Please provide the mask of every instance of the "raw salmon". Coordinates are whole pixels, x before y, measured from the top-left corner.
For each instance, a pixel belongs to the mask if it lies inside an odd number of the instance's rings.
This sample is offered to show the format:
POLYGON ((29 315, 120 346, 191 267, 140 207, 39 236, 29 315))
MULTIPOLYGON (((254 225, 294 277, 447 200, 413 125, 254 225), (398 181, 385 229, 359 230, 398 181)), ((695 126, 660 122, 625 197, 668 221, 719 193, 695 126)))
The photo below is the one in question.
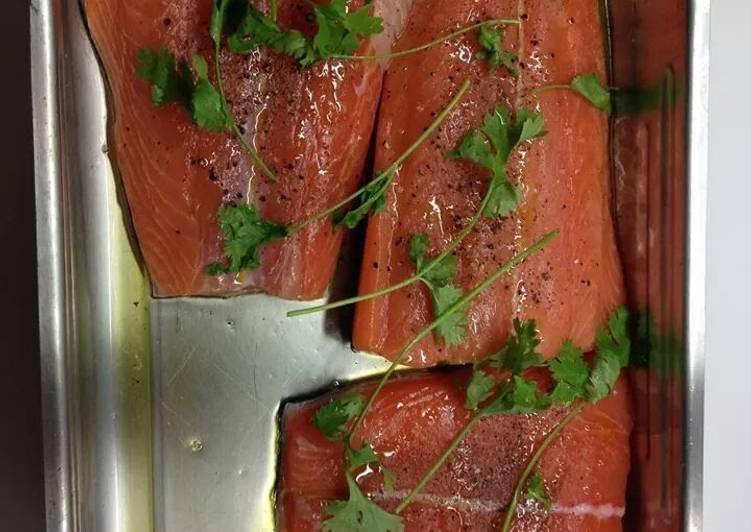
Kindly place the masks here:
MULTIPOLYGON (((408 256, 411 237, 418 232, 428 234, 434 256, 440 253, 476 212, 486 190, 490 173, 471 163, 446 159, 445 151, 455 149, 467 130, 481 126, 483 116, 499 104, 512 110, 520 106, 542 113, 548 135, 525 145, 509 163, 509 176, 521 189, 525 197, 516 213, 505 219, 484 219, 458 249, 459 269, 456 283, 466 290, 480 281, 516 253, 549 231, 559 228, 561 235, 543 251, 487 290, 470 306, 466 338, 462 346, 447 348, 432 337, 425 339, 406 360, 412 366, 467 362, 497 349, 507 339, 514 317, 537 319, 542 339, 541 351, 550 357, 567 337, 587 349, 593 345, 596 328, 623 299, 622 278, 611 217, 608 152, 608 116, 571 91, 557 90, 531 96, 530 89, 548 83, 568 83, 577 75, 594 71, 606 80, 602 28, 597 1, 588 0, 549 1, 545 0, 459 0, 448 2, 416 1, 395 49, 406 49, 473 22, 494 18, 521 18, 522 24, 505 30, 504 49, 518 52, 520 76, 517 80, 502 68, 490 73, 486 64, 473 58, 479 47, 474 37, 461 38, 425 52, 395 60, 387 70, 377 128, 376 168, 384 168, 421 132, 466 78, 472 80, 472 90, 433 138, 422 146, 401 168, 389 198, 387 209, 369 219, 359 293, 381 289, 413 275, 415 270, 408 256)), ((434 318, 429 293, 420 283, 408 288, 358 305, 353 338, 356 348, 393 358, 414 334, 434 318)))
MULTIPOLYGON (((230 103, 239 126, 278 178, 278 185, 270 182, 255 169, 235 138, 228 134, 212 134, 195 127, 177 103, 155 109, 150 100, 150 88, 135 73, 137 51, 142 48, 166 48, 182 59, 197 53, 212 61, 212 46, 208 31, 212 0, 86 0, 86 9, 90 30, 106 72, 111 92, 114 160, 121 175, 140 248, 157 296, 220 295, 248 291, 263 291, 286 298, 313 299, 323 295, 334 272, 342 236, 326 219, 309 227, 296 236, 262 249, 262 267, 257 271, 214 277, 204 274, 204 266, 223 259, 222 242, 215 216, 222 203, 253 201, 263 216, 277 222, 298 223, 355 191, 363 169, 381 87, 383 70, 377 62, 329 62, 302 71, 288 56, 280 56, 261 49, 247 57, 222 53, 221 64, 230 103)), ((302 0, 279 0, 279 24, 284 28, 299 28, 311 34, 310 5, 302 0)), ((390 0, 378 7, 389 10, 403 2, 390 0)), ((362 50, 373 53, 372 45, 364 45, 362 50)), ((386 23, 394 19, 393 13, 387 13, 386 23)))
MULTIPOLYGON (((543 456, 539 468, 554 506, 549 513, 537 504, 522 502, 513 530, 600 531, 621 531, 627 474, 629 470, 629 434, 632 422, 627 388, 621 380, 611 395, 585 410, 560 435, 543 456)), ((408 531, 498 531, 517 480, 535 448, 565 413, 561 408, 538 415, 489 417, 479 423, 425 489, 402 514, 408 531)), ((464 406, 464 389, 470 372, 462 369, 425 374, 420 373, 390 381, 377 398, 355 439, 370 442, 385 467, 397 474, 393 492, 384 492, 381 474, 368 469, 356 475, 362 491, 386 509, 392 510, 417 482, 471 416, 464 406)), ((320 532, 327 501, 348 498, 343 471, 343 444, 328 441, 310 421, 315 410, 327 402, 328 398, 286 406, 283 419, 283 441, 278 521, 283 532, 320 532)), ((369 395, 373 384, 355 386, 356 390, 369 395)))

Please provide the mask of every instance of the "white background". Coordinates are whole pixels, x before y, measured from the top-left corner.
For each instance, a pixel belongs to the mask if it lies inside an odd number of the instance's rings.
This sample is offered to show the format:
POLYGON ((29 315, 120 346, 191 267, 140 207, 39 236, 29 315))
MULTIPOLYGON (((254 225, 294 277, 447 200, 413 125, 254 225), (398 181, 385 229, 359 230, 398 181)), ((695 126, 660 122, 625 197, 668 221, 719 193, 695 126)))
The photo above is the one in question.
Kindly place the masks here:
POLYGON ((751 0, 712 0, 710 83, 710 160, 708 230, 707 335, 704 482, 704 522, 706 532, 751 532, 751 349, 746 334, 751 334, 751 160, 751 0))

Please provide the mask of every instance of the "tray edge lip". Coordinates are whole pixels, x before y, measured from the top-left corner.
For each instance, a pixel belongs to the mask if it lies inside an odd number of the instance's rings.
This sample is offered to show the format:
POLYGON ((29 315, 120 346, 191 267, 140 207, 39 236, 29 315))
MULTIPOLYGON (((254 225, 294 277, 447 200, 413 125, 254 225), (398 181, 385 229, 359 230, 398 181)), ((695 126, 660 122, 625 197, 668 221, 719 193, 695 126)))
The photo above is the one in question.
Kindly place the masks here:
POLYGON ((707 215, 709 92, 709 40, 711 0, 692 0, 688 5, 688 62, 688 109, 689 115, 687 137, 687 225, 686 242, 687 246, 685 292, 687 296, 686 313, 685 353, 686 359, 684 398, 686 406, 684 424, 685 436, 684 445, 685 471, 683 497, 685 508, 683 528, 687 531, 702 531, 703 524, 703 450, 706 302, 706 220, 707 215))
POLYGON ((66 313, 67 295, 65 276, 66 248, 66 227, 63 208, 61 141, 61 106, 58 98, 60 82, 58 59, 62 42, 57 16, 60 12, 59 0, 30 0, 30 46, 35 189, 40 349, 46 521, 46 529, 50 532, 71 532, 75 530, 74 491, 68 394, 67 358, 69 339, 66 313))

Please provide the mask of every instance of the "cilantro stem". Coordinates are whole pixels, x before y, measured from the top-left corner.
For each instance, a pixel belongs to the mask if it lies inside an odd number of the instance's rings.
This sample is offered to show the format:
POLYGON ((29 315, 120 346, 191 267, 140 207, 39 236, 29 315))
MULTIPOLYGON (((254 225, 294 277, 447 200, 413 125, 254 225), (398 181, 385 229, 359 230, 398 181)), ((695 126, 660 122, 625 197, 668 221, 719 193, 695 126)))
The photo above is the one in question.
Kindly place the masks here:
POLYGON ((278 5, 277 0, 271 0, 270 3, 270 16, 273 21, 276 22, 278 17, 278 5))
POLYGON ((405 50, 377 55, 348 55, 338 54, 332 55, 333 58, 344 60, 381 60, 401 57, 424 51, 438 45, 469 32, 484 26, 490 26, 520 24, 520 20, 516 19, 491 19, 468 26, 448 34, 442 36, 419 46, 405 50))
POLYGON ((542 85, 535 88, 530 93, 536 95, 552 90, 562 89, 565 90, 573 90, 569 84, 545 84, 547 85, 542 85))
POLYGON ((348 437, 350 441, 359 428, 366 414, 380 392, 396 369, 415 346, 452 315, 472 301, 486 289, 502 276, 523 262, 530 256, 544 248, 549 242, 558 236, 559 231, 555 230, 548 233, 512 258, 478 284, 464 296, 447 308, 445 312, 424 328, 403 348, 384 374, 362 410, 356 419, 348 437))
POLYGON ((220 63, 220 43, 216 42, 214 47, 215 71, 217 87, 222 99, 222 104, 226 110, 230 128, 235 136, 238 140, 243 148, 249 155, 265 176, 273 182, 277 182, 277 178, 261 158, 255 148, 248 143, 236 122, 226 99, 223 80, 220 63))
POLYGON ((400 514, 424 488, 430 481, 472 429, 475 425, 482 417, 478 410, 469 421, 453 439, 448 446, 427 472, 423 476, 418 483, 410 492, 399 504, 395 510, 395 514, 400 514))
POLYGON ((511 527, 515 513, 516 508, 525 485, 545 451, 553 442, 564 428, 579 415, 588 403, 586 402, 581 402, 562 419, 558 424, 545 438, 530 459, 517 482, 513 495, 508 507, 503 524, 501 528, 501 532, 508 532, 511 527))
POLYGON ((478 210, 474 214, 470 221, 439 256, 431 260, 419 274, 416 274, 402 281, 379 290, 322 305, 309 307, 288 312, 287 317, 295 317, 333 309, 380 297, 399 290, 423 279, 423 276, 439 264, 442 260, 455 251, 458 247, 474 228, 481 217, 483 212, 490 200, 492 188, 490 186, 478 210))
MULTIPOLYGON (((371 181, 369 185, 383 181, 383 188, 388 188, 393 180, 395 173, 402 165, 435 131, 454 109, 470 88, 471 82, 467 79, 449 103, 430 125, 423 132, 383 173, 371 181)), ((314 215, 301 223, 290 228, 290 234, 294 234, 311 224, 326 218, 362 194, 367 187, 363 187, 329 208, 314 215)), ((326 309, 316 307, 316 309, 303 309, 287 313, 288 317, 301 315, 326 309)))

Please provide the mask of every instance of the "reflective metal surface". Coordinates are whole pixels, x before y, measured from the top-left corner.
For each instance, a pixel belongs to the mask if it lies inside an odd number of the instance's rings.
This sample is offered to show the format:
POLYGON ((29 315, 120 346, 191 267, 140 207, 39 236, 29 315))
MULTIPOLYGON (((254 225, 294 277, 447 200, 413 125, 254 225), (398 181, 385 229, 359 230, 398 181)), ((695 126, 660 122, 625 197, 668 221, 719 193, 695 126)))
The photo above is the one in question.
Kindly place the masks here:
MULTIPOLYGON (((106 89, 76 1, 33 0, 31 6, 41 334, 44 399, 48 531, 263 531, 273 529, 273 493, 278 439, 276 424, 280 401, 324 389, 335 381, 360 378, 383 368, 381 359, 353 352, 341 335, 347 315, 315 315, 290 321, 283 316, 295 304, 257 294, 230 299, 151 300, 147 281, 129 237, 127 211, 107 154, 106 89)), ((673 259, 657 260, 659 247, 649 252, 650 264, 626 258, 632 300, 639 301, 639 279, 645 279, 643 311, 669 317, 670 328, 682 339, 670 363, 677 373, 656 372, 655 364, 646 364, 644 383, 657 383, 658 393, 637 404, 637 424, 658 443, 634 465, 643 475, 633 478, 634 506, 629 526, 649 530, 663 518, 686 530, 701 530, 701 453, 703 390, 704 274, 708 0, 697 0, 684 6, 687 35, 677 46, 688 67, 678 77, 684 89, 677 105, 650 122, 628 124, 626 140, 645 132, 669 142, 626 156, 628 177, 643 177, 660 229, 680 242, 667 242, 673 259), (675 166, 650 172, 650 150, 675 166), (674 176, 670 197, 658 197, 651 186, 666 184, 665 176, 674 176), (652 424, 651 410, 676 403, 652 424), (667 279, 678 278, 678 291, 661 289, 667 279), (678 444, 660 455, 665 440, 678 444)), ((619 53, 628 56, 655 37, 661 21, 648 18, 656 5, 684 5, 673 1, 613 0, 613 17, 617 80, 619 53), (640 22, 640 31, 621 26, 623 19, 640 22)), ((636 235, 654 235, 648 218, 640 219, 638 206, 618 222, 636 235)), ((630 84, 642 81, 630 69, 643 58, 635 56, 621 74, 630 84)))

